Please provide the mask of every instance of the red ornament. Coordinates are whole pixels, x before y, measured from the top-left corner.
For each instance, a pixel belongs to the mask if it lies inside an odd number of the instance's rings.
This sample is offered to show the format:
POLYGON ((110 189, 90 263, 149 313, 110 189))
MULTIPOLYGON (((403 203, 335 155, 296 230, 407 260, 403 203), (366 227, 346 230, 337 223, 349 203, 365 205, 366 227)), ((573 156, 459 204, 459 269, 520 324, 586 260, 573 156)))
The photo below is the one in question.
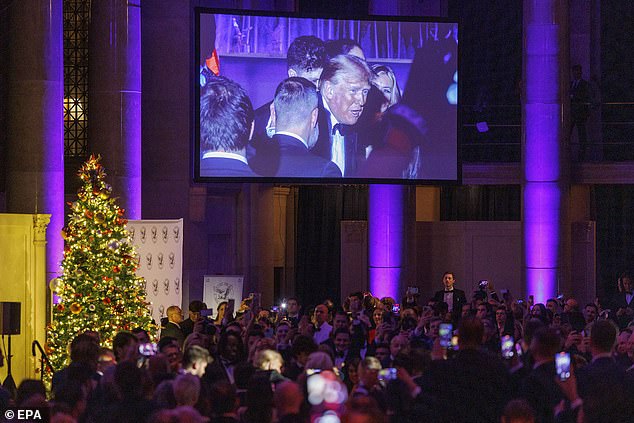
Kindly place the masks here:
POLYGON ((120 270, 119 266, 114 266, 113 268, 113 272, 115 273, 119 273, 120 271, 120 270))
POLYGON ((91 211, 87 210, 84 213, 84 214, 87 218, 92 219, 93 217, 93 213, 91 211))
POLYGON ((61 303, 60 302, 57 306, 57 310, 60 311, 60 312, 64 310, 64 305, 61 303))
POLYGON ((125 211, 125 209, 121 208, 119 209, 118 209, 117 213, 119 216, 123 216, 123 215, 125 211))
POLYGON ((111 303, 111 299, 107 297, 103 299, 104 304, 109 304, 111 303))

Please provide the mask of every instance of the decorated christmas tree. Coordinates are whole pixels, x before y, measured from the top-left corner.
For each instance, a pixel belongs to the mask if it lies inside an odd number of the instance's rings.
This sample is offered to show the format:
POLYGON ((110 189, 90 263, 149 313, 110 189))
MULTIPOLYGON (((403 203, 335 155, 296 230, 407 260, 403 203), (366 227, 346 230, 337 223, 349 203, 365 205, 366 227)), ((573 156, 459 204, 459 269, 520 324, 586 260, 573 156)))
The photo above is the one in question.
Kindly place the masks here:
POLYGON ((116 200, 111 197, 112 187, 105 182, 106 174, 99 157, 91 156, 78 173, 84 185, 79 189, 77 201, 69 204, 71 210, 67 226, 61 231, 65 241, 62 275, 51 282, 51 289, 57 298, 53 307, 53 320, 47 331, 47 343, 50 362, 56 371, 69 364, 68 346, 75 336, 88 330, 99 332, 102 346, 111 348, 113 338, 117 332, 141 327, 152 334, 154 330, 144 288, 144 279, 135 274, 138 264, 133 245, 129 241, 123 210, 116 205, 116 200))

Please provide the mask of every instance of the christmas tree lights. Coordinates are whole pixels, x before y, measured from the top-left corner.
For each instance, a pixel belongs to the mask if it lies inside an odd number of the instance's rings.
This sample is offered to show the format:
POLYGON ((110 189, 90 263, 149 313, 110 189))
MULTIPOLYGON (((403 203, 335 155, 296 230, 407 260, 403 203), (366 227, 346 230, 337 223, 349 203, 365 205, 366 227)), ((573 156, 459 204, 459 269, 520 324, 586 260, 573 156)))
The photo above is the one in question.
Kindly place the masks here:
POLYGON ((62 229, 62 236, 65 241, 62 275, 51 282, 50 287, 56 298, 53 308, 53 319, 47 330, 47 351, 51 365, 57 371, 70 363, 68 347, 75 336, 88 330, 99 332, 101 345, 112 349, 112 341, 117 332, 141 327, 152 335, 156 330, 151 318, 142 277, 137 276, 138 259, 125 227, 127 221, 124 217, 124 210, 116 206, 116 199, 111 197, 112 188, 105 180, 106 174, 99 157, 91 156, 78 173, 83 183, 75 202, 69 204, 70 212, 67 226, 62 229))

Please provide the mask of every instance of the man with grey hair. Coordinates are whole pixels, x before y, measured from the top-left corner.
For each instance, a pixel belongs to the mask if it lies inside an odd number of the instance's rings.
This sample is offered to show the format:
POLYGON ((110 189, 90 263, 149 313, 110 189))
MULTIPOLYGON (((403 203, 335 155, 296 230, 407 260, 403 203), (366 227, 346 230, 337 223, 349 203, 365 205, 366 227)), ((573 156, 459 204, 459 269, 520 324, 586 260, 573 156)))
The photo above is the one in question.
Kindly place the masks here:
POLYGON ((313 154, 309 151, 315 144, 317 140, 317 123, 319 112, 318 106, 319 98, 315 86, 305 78, 299 77, 290 77, 280 83, 275 92, 273 116, 275 120, 276 132, 273 139, 279 147, 279 164, 277 169, 276 176, 287 177, 326 177, 338 178, 343 175, 336 164, 326 159, 313 154))
POLYGON ((357 134, 352 126, 357 123, 362 113, 371 86, 370 82, 371 72, 366 62, 358 57, 347 54, 343 54, 334 57, 327 62, 321 74, 319 89, 321 96, 321 102, 318 123, 320 136, 314 150, 316 154, 332 161, 339 167, 345 177, 355 177, 359 161, 365 158, 363 149, 358 145, 357 134))

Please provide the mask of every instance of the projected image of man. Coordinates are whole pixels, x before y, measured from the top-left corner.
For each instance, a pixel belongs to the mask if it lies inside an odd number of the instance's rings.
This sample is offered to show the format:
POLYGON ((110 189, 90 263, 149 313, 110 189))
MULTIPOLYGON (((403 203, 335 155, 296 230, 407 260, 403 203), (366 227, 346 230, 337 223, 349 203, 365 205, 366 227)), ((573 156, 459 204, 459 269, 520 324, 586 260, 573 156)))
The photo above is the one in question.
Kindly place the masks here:
POLYGON ((200 170, 201 176, 247 177, 256 176, 249 167, 246 156, 246 148, 253 130, 253 110, 251 102, 243 88, 235 82, 223 77, 217 77, 209 80, 205 87, 201 89, 200 116, 201 161, 200 170))
POLYGON ((357 134, 352 126, 358 121, 362 113, 370 87, 371 72, 365 61, 355 56, 349 55, 338 55, 327 62, 322 73, 319 87, 322 102, 320 111, 319 126, 320 136, 314 151, 325 158, 332 160, 340 169, 345 177, 355 176, 359 161, 364 159, 364 154, 358 147, 357 134))
POLYGON ((342 173, 334 162, 313 154, 309 151, 317 141, 317 122, 319 111, 318 107, 319 99, 315 86, 305 78, 292 77, 285 80, 277 87, 274 102, 274 108, 276 124, 276 134, 272 137, 279 147, 279 165, 275 176, 290 177, 341 177, 342 173))
MULTIPOLYGON (((255 110, 255 128, 252 141, 248 148, 247 155, 254 170, 261 175, 269 176, 276 173, 277 162, 271 159, 278 155, 275 144, 269 142, 276 130, 272 109, 273 105, 271 100, 255 110)), ((301 36, 294 39, 287 50, 287 77, 302 77, 308 80, 316 86, 321 75, 326 59, 323 41, 315 36, 301 36)))

